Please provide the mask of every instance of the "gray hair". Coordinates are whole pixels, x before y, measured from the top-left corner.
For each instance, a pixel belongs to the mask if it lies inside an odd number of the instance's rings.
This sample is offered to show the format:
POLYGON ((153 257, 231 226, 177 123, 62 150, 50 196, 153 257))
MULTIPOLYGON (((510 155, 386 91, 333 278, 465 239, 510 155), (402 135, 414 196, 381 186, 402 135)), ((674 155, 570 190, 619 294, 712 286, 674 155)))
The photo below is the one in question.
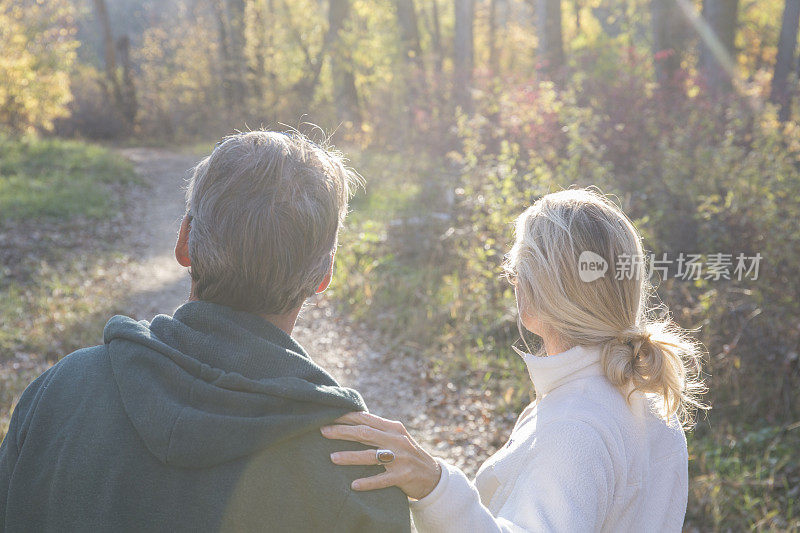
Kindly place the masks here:
POLYGON ((339 228, 345 217, 351 190, 359 175, 345 165, 345 160, 340 153, 315 143, 297 132, 250 131, 229 136, 219 143, 212 153, 197 164, 188 185, 186 209, 191 222, 188 245, 191 262, 190 272, 195 284, 195 296, 200 299, 259 314, 282 314, 300 306, 323 281, 331 265, 339 228))

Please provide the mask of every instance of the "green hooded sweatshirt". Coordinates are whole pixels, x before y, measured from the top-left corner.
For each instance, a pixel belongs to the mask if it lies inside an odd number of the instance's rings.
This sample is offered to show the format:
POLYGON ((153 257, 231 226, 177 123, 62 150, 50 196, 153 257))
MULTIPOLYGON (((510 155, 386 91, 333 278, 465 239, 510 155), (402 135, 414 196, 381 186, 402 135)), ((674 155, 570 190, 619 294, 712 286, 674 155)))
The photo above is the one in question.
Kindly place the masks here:
POLYGON ((365 493, 350 490, 352 480, 382 472, 382 467, 343 467, 332 464, 329 457, 333 451, 358 448, 351 443, 323 439, 318 428, 347 412, 366 409, 359 393, 339 386, 289 335, 260 317, 207 302, 187 302, 171 316, 158 315, 149 323, 115 315, 104 328, 104 344, 76 351, 42 374, 26 389, 16 407, 0 452, 0 531, 366 531, 397 532, 410 530, 407 498, 396 487, 365 493))

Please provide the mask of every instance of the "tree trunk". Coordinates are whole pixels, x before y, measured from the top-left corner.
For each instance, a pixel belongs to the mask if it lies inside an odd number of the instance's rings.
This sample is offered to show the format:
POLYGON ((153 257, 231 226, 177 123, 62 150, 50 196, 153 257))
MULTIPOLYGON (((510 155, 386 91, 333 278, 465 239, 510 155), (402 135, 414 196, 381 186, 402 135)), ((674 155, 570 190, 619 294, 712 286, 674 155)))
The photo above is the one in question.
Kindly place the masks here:
MULTIPOLYGON (((271 28, 268 32, 266 40, 267 55, 265 59, 268 64, 266 68, 267 76, 270 81, 272 87, 276 86, 278 78, 275 68, 275 63, 274 59, 275 53, 275 33, 271 28)), ((272 21, 278 21, 274 0, 267 0, 266 4, 267 12, 267 20, 272 21)), ((267 31, 266 26, 263 31, 267 31)))
POLYGON ((494 75, 498 75, 500 68, 500 64, 503 59, 501 52, 504 48, 505 39, 504 38, 507 33, 508 9, 508 0, 490 0, 489 23, 489 67, 494 75))
POLYGON ((669 92, 676 92, 681 81, 675 78, 680 67, 685 34, 683 29, 688 25, 676 0, 651 0, 651 17, 652 21, 654 68, 659 86, 669 92))
POLYGON ((250 84, 252 92, 260 107, 264 100, 265 90, 264 83, 266 76, 266 65, 265 50, 267 46, 262 37, 268 32, 265 22, 262 6, 256 4, 253 7, 253 23, 255 27, 254 33, 258 36, 254 45, 254 64, 248 67, 248 71, 251 77, 250 84))
POLYGON ((790 119, 793 90, 788 85, 789 76, 795 64, 795 53, 800 22, 800 0, 786 0, 783 15, 771 91, 771 100, 780 106, 779 116, 781 121, 786 121, 790 119))
POLYGON ((440 120, 445 111, 445 102, 450 99, 450 95, 443 89, 450 80, 444 76, 443 62, 444 58, 444 52, 442 43, 439 10, 439 0, 431 0, 418 4, 422 9, 422 19, 427 31, 431 37, 431 56, 432 68, 427 81, 429 88, 429 97, 428 108, 432 116, 427 126, 441 138, 445 136, 442 130, 444 121, 440 120))
POLYGON ((218 42, 220 54, 222 78, 221 83, 222 87, 223 99, 228 110, 232 109, 236 104, 230 69, 231 62, 231 58, 224 0, 210 0, 211 5, 217 22, 218 42))
POLYGON ((564 64, 564 54, 563 45, 561 0, 535 0, 536 16, 538 39, 538 52, 541 70, 547 75, 551 76, 559 71, 564 64))
POLYGON ((427 107, 428 103, 424 96, 427 92, 427 83, 419 36, 418 20, 413 0, 394 0, 396 12, 405 59, 408 68, 405 77, 407 91, 406 95, 407 101, 405 117, 407 131, 411 131, 415 117, 415 111, 427 107))
POLYGON ((444 54, 441 36, 441 27, 438 6, 438 0, 431 1, 432 9, 432 37, 434 52, 434 71, 439 74, 443 71, 443 64, 444 54))
POLYGON ((457 105, 468 112, 471 110, 471 98, 470 89, 472 78, 474 49, 473 36, 474 8, 474 0, 455 0, 454 60, 454 99, 457 105))
POLYGON ((712 94, 721 94, 731 89, 735 65, 735 38, 737 26, 737 17, 739 0, 703 0, 703 17, 706 21, 713 35, 708 37, 701 35, 702 46, 701 51, 701 66, 712 94))
POLYGON ((229 70, 231 77, 232 91, 237 107, 244 107, 248 96, 246 80, 247 64, 245 49, 245 0, 226 0, 227 19, 229 30, 230 64, 229 70))
POLYGON ((94 4, 97 18, 100 24, 103 40, 104 58, 106 77, 106 91, 110 100, 117 106, 121 99, 120 94, 120 87, 117 75, 117 68, 114 41, 109 17, 105 0, 94 0, 94 4))
POLYGON ((130 41, 127 35, 122 36, 115 42, 111 28, 107 7, 105 0, 94 0, 95 11, 102 30, 106 79, 105 89, 108 97, 123 123, 125 132, 129 134, 133 129, 138 108, 130 58, 130 41), (118 70, 117 56, 119 57, 122 67, 121 79, 118 70))
POLYGON ((395 0, 397 17, 402 41, 402 47, 405 53, 405 59, 411 68, 412 74, 411 78, 409 82, 417 92, 424 92, 426 84, 423 57, 420 43, 418 23, 414 0, 395 0))
POLYGON ((360 126, 361 122, 359 98, 356 86, 351 56, 342 43, 341 34, 342 28, 350 12, 350 5, 349 0, 330 0, 329 9, 329 28, 328 32, 330 44, 328 53, 331 63, 334 88, 334 98, 339 120, 343 122, 349 122, 355 126, 360 126))
POLYGON ((420 43, 418 25, 415 6, 413 0, 395 0, 396 13, 404 50, 406 53, 406 59, 418 67, 422 67, 422 52, 420 43))
POLYGON ((128 128, 133 128, 138 109, 138 104, 136 94, 136 90, 132 74, 132 67, 130 59, 130 38, 126 35, 124 35, 117 40, 116 45, 122 67, 122 82, 120 88, 120 98, 119 107, 128 128))
POLYGON ((488 37, 489 59, 489 68, 494 74, 497 70, 497 4, 496 0, 489 0, 489 26, 488 37))

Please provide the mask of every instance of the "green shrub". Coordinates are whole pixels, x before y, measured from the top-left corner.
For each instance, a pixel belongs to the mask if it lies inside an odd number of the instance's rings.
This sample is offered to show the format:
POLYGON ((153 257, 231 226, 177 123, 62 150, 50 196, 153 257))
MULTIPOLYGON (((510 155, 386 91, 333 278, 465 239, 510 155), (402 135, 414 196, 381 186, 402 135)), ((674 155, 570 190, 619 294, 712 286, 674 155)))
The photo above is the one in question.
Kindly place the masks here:
POLYGON ((789 426, 767 426, 756 428, 726 427, 716 435, 703 437, 688 436, 691 451, 690 472, 691 483, 687 520, 717 531, 771 530, 792 531, 800 529, 800 509, 797 504, 800 493, 800 462, 796 453, 800 446, 800 429, 797 423, 789 426))

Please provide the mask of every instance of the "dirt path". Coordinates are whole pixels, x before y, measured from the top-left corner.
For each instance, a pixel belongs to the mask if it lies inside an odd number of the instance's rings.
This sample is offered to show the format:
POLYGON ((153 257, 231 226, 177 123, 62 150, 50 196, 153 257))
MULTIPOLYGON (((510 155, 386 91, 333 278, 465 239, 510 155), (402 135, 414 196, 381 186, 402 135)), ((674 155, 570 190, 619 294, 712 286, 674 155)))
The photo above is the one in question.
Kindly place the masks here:
POLYGON ((137 173, 147 182, 147 187, 134 190, 132 221, 140 221, 140 230, 131 234, 132 245, 139 251, 136 255, 137 260, 131 267, 131 292, 130 313, 133 318, 150 320, 157 313, 171 313, 187 299, 189 292, 189 277, 185 269, 176 262, 173 251, 177 234, 184 211, 184 186, 190 170, 197 161, 195 156, 148 148, 121 149, 122 154, 135 164, 137 173))
MULTIPOLYGON (((382 416, 403 421, 423 446, 474 474, 481 462, 501 443, 510 421, 507 417, 499 420, 491 415, 493 400, 484 391, 458 388, 441 376, 432 375, 429 366, 413 357, 396 356, 385 349, 378 335, 359 327, 337 312, 324 297, 308 303, 300 318, 293 334, 316 362, 325 368, 343 385, 357 389, 364 397, 371 411, 382 416)), ((188 273, 174 261, 173 246, 183 212, 183 186, 188 170, 196 161, 195 157, 149 148, 122 149, 121 153, 135 163, 139 174, 149 183, 150 187, 135 194, 134 220, 142 220, 142 229, 131 237, 139 251, 131 275, 131 291, 130 314, 136 318, 150 320, 156 313, 171 313, 186 300, 189 290, 188 273)))

